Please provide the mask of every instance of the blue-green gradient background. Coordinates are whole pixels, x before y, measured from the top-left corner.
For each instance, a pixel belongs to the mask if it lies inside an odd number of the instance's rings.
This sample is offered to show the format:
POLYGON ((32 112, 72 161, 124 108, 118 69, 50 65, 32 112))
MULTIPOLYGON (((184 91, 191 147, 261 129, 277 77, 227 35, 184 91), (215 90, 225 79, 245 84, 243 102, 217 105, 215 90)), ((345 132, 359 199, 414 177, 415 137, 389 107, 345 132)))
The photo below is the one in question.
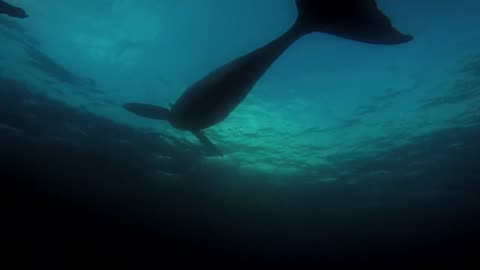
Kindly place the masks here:
POLYGON ((223 261, 315 263, 392 260, 400 257, 436 261, 442 258, 465 258, 478 236, 480 121, 480 4, 473 0, 404 1, 380 0, 376 2, 398 29, 415 37, 411 43, 394 46, 364 44, 318 33, 302 37, 278 59, 239 107, 223 122, 205 132, 226 155, 221 157, 210 156, 191 134, 173 129, 168 123, 139 118, 120 108, 124 102, 145 102, 167 107, 190 85, 218 66, 255 49, 287 31, 296 18, 295 0, 98 0, 94 1, 10 0, 12 4, 22 6, 31 17, 23 20, 0 16, 0 175, 10 206, 7 225, 21 230, 13 236, 28 242, 17 250, 30 247, 41 261, 52 262, 56 256, 78 257, 77 248, 87 244, 86 257, 105 253, 118 260, 150 261, 161 264, 180 254, 185 263, 197 260, 210 263, 223 261), (53 243, 57 247, 41 253, 47 243, 53 243))

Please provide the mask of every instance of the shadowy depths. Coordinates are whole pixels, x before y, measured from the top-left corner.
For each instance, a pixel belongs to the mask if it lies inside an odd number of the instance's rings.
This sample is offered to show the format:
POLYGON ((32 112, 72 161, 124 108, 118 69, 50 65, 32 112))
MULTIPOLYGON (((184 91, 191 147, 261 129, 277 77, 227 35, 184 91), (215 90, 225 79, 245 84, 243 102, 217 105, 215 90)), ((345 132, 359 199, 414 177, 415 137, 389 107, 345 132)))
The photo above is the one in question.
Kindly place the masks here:
POLYGON ((479 236, 479 145, 480 127, 447 130, 416 139, 410 146, 364 158, 337 157, 331 173, 337 173, 337 181, 323 182, 320 174, 299 176, 291 179, 282 179, 278 176, 250 174, 204 164, 202 149, 188 144, 172 145, 164 136, 118 124, 72 108, 31 92, 20 82, 5 78, 0 78, 0 160, 1 198, 6 209, 2 214, 2 226, 6 236, 2 241, 7 256, 18 264, 65 265, 64 260, 86 265, 97 259, 111 267, 130 264, 137 269, 143 264, 161 266, 166 264, 203 266, 207 265, 270 264, 363 264, 423 262, 439 264, 451 259, 461 263, 476 255, 479 236))

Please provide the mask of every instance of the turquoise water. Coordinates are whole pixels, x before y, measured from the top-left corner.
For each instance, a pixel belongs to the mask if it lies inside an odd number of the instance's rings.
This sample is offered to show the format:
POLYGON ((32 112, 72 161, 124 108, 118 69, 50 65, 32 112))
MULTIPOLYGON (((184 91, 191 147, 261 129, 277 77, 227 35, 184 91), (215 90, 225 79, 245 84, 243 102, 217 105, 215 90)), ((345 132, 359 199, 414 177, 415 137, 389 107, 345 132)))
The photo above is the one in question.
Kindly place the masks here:
MULTIPOLYGON (((479 20, 475 14, 475 1, 435 4, 433 11, 428 4, 419 5, 414 0, 400 4, 389 1, 380 1, 379 5, 399 29, 415 35, 416 41, 398 46, 372 46, 321 34, 312 34, 296 42, 274 65, 258 83, 247 98, 227 120, 206 131, 227 154, 225 158, 211 160, 245 169, 259 170, 269 173, 298 173, 305 169, 294 164, 299 160, 306 166, 326 165, 328 156, 351 152, 370 140, 389 139, 394 146, 408 143, 410 138, 450 126, 449 120, 478 103, 474 97, 446 106, 421 107, 429 100, 449 95, 463 65, 478 54, 479 37, 475 28, 479 20)), ((11 67, 4 71, 7 76, 23 77, 37 88, 73 105, 120 122, 150 128, 196 143, 196 139, 188 133, 175 130, 166 123, 141 119, 114 105, 132 101, 145 102, 166 106, 173 101, 191 84, 218 66, 268 42, 288 29, 296 18, 296 9, 292 0, 271 2, 267 1, 250 1, 218 3, 218 1, 105 1, 69 3, 58 1, 43 1, 39 4, 28 1, 17 1, 33 14, 30 19, 18 23, 24 27, 27 35, 38 42, 35 47, 78 76, 94 79, 99 93, 60 81, 27 64, 29 58, 14 40, 8 39, 1 43, 15 52, 1 62, 11 67), (99 100, 113 104, 100 107, 99 100), (62 91, 61 96, 49 87, 62 91)))
MULTIPOLYGON (((297 17, 294 0, 195 1, 113 0, 79 1, 44 0, 40 1, 9 1, 27 10, 30 17, 23 20, 0 16, 0 71, 3 108, 0 123, 7 163, 16 166, 11 155, 40 160, 15 144, 47 142, 53 146, 41 149, 56 162, 73 153, 72 159, 95 165, 70 166, 74 181, 60 173, 50 178, 56 183, 42 184, 43 174, 37 174, 34 182, 46 190, 55 185, 69 200, 90 203, 90 192, 102 194, 106 205, 120 211, 145 212, 149 223, 154 215, 181 216, 171 224, 205 224, 199 242, 217 233, 234 246, 247 246, 239 235, 252 236, 252 230, 264 231, 269 219, 280 223, 295 219, 294 225, 283 224, 264 237, 282 246, 279 236, 289 231, 299 239, 283 239, 290 244, 313 246, 325 236, 314 232, 311 241, 301 242, 318 224, 324 231, 333 226, 355 226, 371 222, 374 229, 390 223, 381 218, 387 216, 400 228, 406 217, 419 218, 419 207, 435 214, 425 223, 438 225, 433 230, 442 240, 451 230, 460 233, 462 226, 454 227, 451 220, 458 220, 473 228, 478 222, 466 221, 466 216, 476 217, 479 173, 474 164, 478 161, 480 112, 480 21, 478 0, 445 1, 381 0, 377 3, 398 29, 415 37, 412 42, 394 46, 364 44, 317 32, 301 38, 281 56, 255 86, 250 95, 225 121, 206 130, 206 134, 225 153, 223 157, 210 156, 192 134, 172 128, 168 123, 140 118, 122 109, 121 104, 127 102, 143 102, 166 106, 176 100, 187 87, 217 67, 265 44, 287 31, 297 17), (94 182, 95 172, 88 172, 88 185, 82 186, 84 169, 102 171, 96 157, 109 167, 94 182), (128 207, 122 201, 144 196, 147 202, 128 207), (193 217, 185 217, 199 200, 204 202, 193 217), (52 150, 64 142, 75 151, 52 150), (454 210, 466 205, 472 208, 463 216, 454 210), (111 178, 121 178, 128 184, 118 186, 111 178), (182 205, 177 208, 164 206, 173 201, 182 205), (171 195, 163 201, 154 194, 171 195), (129 180, 122 178, 122 170, 128 171, 129 180), (231 220, 243 225, 224 225, 231 220), (137 165, 136 169, 125 169, 128 164, 137 165), (182 195, 180 204, 173 194, 182 195), (150 210, 159 204, 163 210, 150 210), (330 217, 329 226, 321 220, 330 217), (99 157, 94 151, 107 152, 99 157), (412 217, 407 209, 416 209, 412 217)), ((253 241, 253 254, 276 254, 269 245, 253 241)), ((371 231, 359 229, 376 240, 382 238, 371 231)), ((365 238, 350 233, 343 241, 365 238)), ((421 226, 417 236, 429 230, 421 226)), ((49 170, 62 170, 50 163, 49 170)), ((290 253, 286 246, 277 252, 290 253)), ((304 256, 314 257, 312 249, 304 256)), ((245 249, 231 248, 238 254, 245 249)), ((392 228, 385 235, 394 235, 392 228)))

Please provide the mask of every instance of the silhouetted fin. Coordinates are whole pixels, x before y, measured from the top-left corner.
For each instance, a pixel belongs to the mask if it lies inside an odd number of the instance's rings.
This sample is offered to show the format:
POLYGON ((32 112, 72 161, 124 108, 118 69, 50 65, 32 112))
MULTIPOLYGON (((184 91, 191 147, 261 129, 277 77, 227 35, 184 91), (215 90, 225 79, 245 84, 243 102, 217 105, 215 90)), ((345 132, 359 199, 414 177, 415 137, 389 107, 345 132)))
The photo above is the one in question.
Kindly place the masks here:
POLYGON ((1 0, 0 1, 0 14, 5 14, 12 17, 23 18, 24 18, 28 17, 27 13, 21 8, 11 5, 1 0))
POLYGON ((367 43, 391 45, 405 43, 412 40, 413 36, 403 34, 393 27, 389 19, 379 10, 375 1, 373 0, 297 0, 297 4, 299 15, 297 23, 303 26, 306 33, 318 31, 327 33, 349 39, 367 43))
POLYGON ((223 156, 223 154, 205 135, 202 131, 192 131, 192 132, 202 143, 208 147, 211 152, 216 154, 220 156, 223 156))
POLYGON ((161 107, 153 105, 148 104, 136 103, 127 103, 122 106, 122 107, 131 112, 137 115, 148 118, 159 120, 168 120, 170 116, 170 112, 168 109, 161 107))

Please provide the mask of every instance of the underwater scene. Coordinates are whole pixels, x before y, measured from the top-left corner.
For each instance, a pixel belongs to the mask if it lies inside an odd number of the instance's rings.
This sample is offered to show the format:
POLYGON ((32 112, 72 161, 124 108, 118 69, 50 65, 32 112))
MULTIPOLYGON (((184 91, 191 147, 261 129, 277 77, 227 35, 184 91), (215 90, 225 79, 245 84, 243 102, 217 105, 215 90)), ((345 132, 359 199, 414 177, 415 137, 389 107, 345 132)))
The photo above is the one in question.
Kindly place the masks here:
POLYGON ((296 265, 296 269, 311 265, 409 264, 455 262, 457 266, 478 257, 480 234, 480 35, 480 3, 475 0, 440 1, 348 0, 70 0, 0 0, 0 180, 4 209, 2 217, 4 256, 19 265, 86 265, 97 260, 112 265, 139 265, 186 267, 255 265, 296 265))

